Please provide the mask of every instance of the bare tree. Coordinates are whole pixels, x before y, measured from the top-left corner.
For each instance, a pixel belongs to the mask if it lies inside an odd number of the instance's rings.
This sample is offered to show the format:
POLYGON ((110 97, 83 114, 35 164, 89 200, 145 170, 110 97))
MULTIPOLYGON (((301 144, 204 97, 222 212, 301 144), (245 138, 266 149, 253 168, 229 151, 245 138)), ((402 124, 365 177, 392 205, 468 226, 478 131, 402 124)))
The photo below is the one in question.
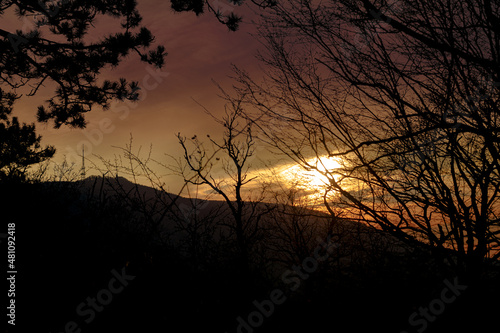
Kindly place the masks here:
POLYGON ((500 5, 490 1, 433 1, 427 0, 391 2, 366 0, 314 1, 291 0, 275 6, 266 17, 260 32, 268 48, 259 58, 268 66, 263 82, 257 82, 242 70, 236 69, 239 83, 238 90, 252 106, 246 114, 262 132, 269 143, 305 167, 323 173, 330 181, 325 190, 325 204, 342 208, 348 216, 389 232, 408 244, 427 247, 459 272, 472 277, 479 276, 484 262, 500 258, 500 111, 500 5), (310 161, 341 157, 342 167, 331 170, 310 161), (273 121, 286 123, 287 131, 277 131, 267 125, 273 121))
POLYGON ((262 193, 256 198, 252 198, 244 193, 244 188, 256 178, 249 173, 250 165, 249 161, 254 151, 255 142, 252 132, 251 124, 242 117, 243 113, 240 101, 233 101, 226 109, 225 116, 220 120, 214 117, 215 120, 225 128, 222 140, 218 141, 208 136, 210 147, 208 147, 195 136, 188 140, 178 134, 179 143, 183 148, 185 167, 182 173, 186 183, 206 186, 222 198, 230 212, 232 222, 227 225, 235 232, 242 272, 249 273, 250 257, 249 252, 253 241, 258 236, 260 221, 267 211, 258 204, 264 199, 262 193))
POLYGON ((175 231, 171 222, 172 214, 177 214, 177 203, 184 188, 182 185, 177 194, 171 194, 164 180, 156 171, 162 165, 152 158, 152 146, 144 155, 141 148, 134 152, 132 136, 129 143, 124 147, 118 148, 122 154, 116 155, 113 161, 98 157, 105 168, 100 169, 102 176, 87 180, 90 184, 89 188, 90 196, 96 198, 98 202, 106 202, 107 198, 112 196, 130 209, 142 223, 140 224, 141 230, 151 241, 164 247, 174 246, 172 238, 175 231))

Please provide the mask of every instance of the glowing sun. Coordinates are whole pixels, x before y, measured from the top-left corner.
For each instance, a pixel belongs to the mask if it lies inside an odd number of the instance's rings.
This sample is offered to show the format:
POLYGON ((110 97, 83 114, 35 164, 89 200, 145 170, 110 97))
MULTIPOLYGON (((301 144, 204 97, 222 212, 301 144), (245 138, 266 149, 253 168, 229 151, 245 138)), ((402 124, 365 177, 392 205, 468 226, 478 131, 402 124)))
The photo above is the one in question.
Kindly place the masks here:
POLYGON ((286 167, 282 172, 282 174, 287 181, 296 183, 301 187, 308 190, 318 190, 330 183, 329 178, 324 174, 328 174, 337 181, 339 179, 339 175, 334 175, 336 169, 338 169, 342 167, 340 158, 323 157, 318 158, 314 158, 307 160, 307 166, 295 165, 286 167))

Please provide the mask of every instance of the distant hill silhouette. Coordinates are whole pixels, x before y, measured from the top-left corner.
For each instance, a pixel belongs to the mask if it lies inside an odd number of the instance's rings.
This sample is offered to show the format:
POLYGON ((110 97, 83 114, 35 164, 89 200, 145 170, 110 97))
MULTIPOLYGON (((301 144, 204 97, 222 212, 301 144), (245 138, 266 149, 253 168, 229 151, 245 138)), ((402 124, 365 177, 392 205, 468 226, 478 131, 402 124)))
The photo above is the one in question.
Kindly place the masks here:
MULTIPOLYGON (((440 294, 445 277, 452 282, 454 277, 436 269, 435 258, 423 248, 409 248, 386 233, 348 219, 333 219, 324 213, 304 208, 279 205, 269 212, 252 241, 252 268, 250 276, 245 281, 236 269, 238 260, 234 237, 230 232, 231 218, 224 202, 185 198, 131 182, 124 178, 90 177, 78 182, 56 182, 19 185, 11 188, 0 187, 4 220, 16 223, 18 246, 16 256, 19 267, 19 314, 30 314, 29 322, 20 316, 25 326, 48 332, 62 332, 68 321, 75 320, 84 332, 147 331, 162 327, 184 327, 186 331, 236 332, 238 316, 247 317, 255 308, 253 301, 269 299, 270 292, 278 288, 287 290, 281 275, 298 267, 314 254, 314 249, 329 235, 337 245, 328 260, 309 272, 296 291, 287 291, 287 301, 259 328, 259 332, 294 331, 328 331, 334 323, 355 332, 378 328, 396 332, 408 328, 408 316, 420 306, 425 306, 440 294), (137 277, 88 325, 75 311, 76 307, 108 285, 112 270, 121 271, 125 266, 127 273, 137 277), (169 206, 175 199, 175 206, 169 206)), ((472 290, 447 309, 441 323, 446 326, 471 312, 465 301, 473 296, 480 300, 483 295, 499 294, 493 274, 491 280, 482 284, 483 291, 472 290)), ((473 310, 477 313, 495 313, 496 309, 476 301, 473 310)), ((259 203, 255 209, 265 211, 269 203, 259 203)), ((426 331, 446 332, 438 329, 438 323, 426 331)))
POLYGON ((212 205, 219 205, 224 203, 222 201, 210 200, 204 200, 196 198, 187 198, 170 193, 169 192, 159 191, 149 186, 139 184, 131 181, 124 177, 114 177, 90 176, 82 180, 76 181, 75 183, 79 188, 92 195, 96 196, 104 194, 110 195, 115 194, 136 198, 147 201, 154 200, 160 198, 166 202, 170 202, 175 201, 177 205, 186 205, 199 204, 207 202, 209 203, 205 206, 212 205))

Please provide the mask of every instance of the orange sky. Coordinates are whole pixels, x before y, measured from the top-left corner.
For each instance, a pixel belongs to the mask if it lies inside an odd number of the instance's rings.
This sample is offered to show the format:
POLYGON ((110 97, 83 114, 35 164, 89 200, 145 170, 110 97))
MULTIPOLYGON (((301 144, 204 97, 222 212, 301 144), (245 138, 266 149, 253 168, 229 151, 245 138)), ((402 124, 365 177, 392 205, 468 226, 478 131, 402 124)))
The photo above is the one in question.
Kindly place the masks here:
MULTIPOLYGON (((111 146, 125 147, 133 134, 135 147, 142 146, 146 151, 152 143, 154 158, 166 160, 164 154, 178 155, 180 151, 175 134, 179 132, 187 136, 198 135, 204 138, 209 133, 213 135, 220 131, 219 127, 193 99, 205 106, 215 114, 221 113, 223 103, 217 96, 218 90, 212 82, 212 78, 230 90, 232 82, 227 76, 231 74, 231 64, 235 64, 252 72, 256 71, 258 67, 255 56, 259 43, 249 34, 256 29, 250 22, 255 16, 250 8, 233 6, 226 1, 218 1, 221 5, 233 7, 235 12, 244 16, 244 21, 237 32, 230 32, 209 13, 196 17, 194 13, 172 13, 169 1, 147 0, 139 0, 139 10, 143 17, 143 25, 150 29, 156 37, 156 42, 165 46, 168 53, 166 64, 162 70, 165 74, 159 75, 156 80, 152 77, 147 64, 138 61, 136 54, 132 54, 117 68, 102 74, 111 79, 126 78, 139 81, 146 93, 145 99, 129 106, 125 103, 117 104, 108 111, 95 110, 86 115, 88 123, 87 130, 64 128, 54 130, 51 124, 37 124, 37 132, 43 136, 42 145, 55 145, 57 152, 54 161, 59 163, 66 154, 70 161, 76 161, 76 152, 80 153, 82 144, 86 146, 86 155, 89 159, 87 165, 99 161, 90 152, 111 159, 120 152, 111 146)), ((31 98, 24 97, 15 104, 14 115, 27 122, 35 122, 36 106, 53 94, 53 88, 47 87, 31 98)), ((11 30, 13 24, 18 28, 31 22, 21 22, 11 15, 4 15, 1 26, 9 25, 11 30)), ((96 26, 98 31, 110 31, 115 28, 117 23, 112 20, 100 20, 96 26)), ((100 37, 91 35, 90 39, 100 37)))

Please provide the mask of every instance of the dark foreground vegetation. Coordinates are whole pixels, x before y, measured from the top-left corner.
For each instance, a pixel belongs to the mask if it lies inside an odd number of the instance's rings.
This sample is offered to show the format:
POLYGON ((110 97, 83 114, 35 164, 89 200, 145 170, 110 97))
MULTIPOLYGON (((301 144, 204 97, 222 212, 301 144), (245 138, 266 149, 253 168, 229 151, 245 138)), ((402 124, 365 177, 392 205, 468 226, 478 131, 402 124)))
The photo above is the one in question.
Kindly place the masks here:
POLYGON ((425 247, 409 247, 381 232, 347 220, 335 219, 292 203, 285 205, 260 204, 261 219, 256 232, 244 234, 248 253, 248 266, 243 265, 229 215, 222 202, 195 203, 200 210, 186 214, 186 207, 195 201, 158 193, 150 188, 135 185, 122 178, 95 178, 77 182, 58 182, 27 184, 12 183, 1 185, 2 221, 16 224, 18 278, 17 285, 17 322, 24 331, 51 332, 125 332, 171 331, 176 332, 361 332, 369 330, 389 332, 454 332, 498 327, 499 263, 487 263, 478 281, 470 282, 458 276, 425 247), (438 315, 428 312, 432 322, 422 314, 414 316, 412 326, 408 318, 420 308, 434 307, 438 315), (315 253, 322 255, 322 260, 311 260, 317 247, 328 239, 333 246, 315 253), (451 285, 458 285, 457 290, 442 291, 451 285), (260 306, 261 315, 250 316, 260 306), (270 299, 279 301, 270 307, 270 299))

